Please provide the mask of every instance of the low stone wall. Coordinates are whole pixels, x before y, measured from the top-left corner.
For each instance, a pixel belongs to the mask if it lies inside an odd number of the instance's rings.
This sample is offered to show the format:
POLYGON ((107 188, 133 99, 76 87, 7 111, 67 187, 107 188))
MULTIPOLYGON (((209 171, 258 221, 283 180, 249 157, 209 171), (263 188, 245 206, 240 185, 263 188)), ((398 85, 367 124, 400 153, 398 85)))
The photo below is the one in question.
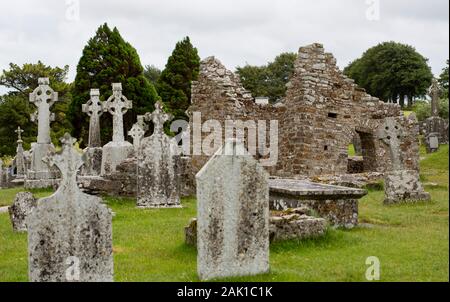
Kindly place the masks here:
MULTIPOLYGON (((271 216, 269 222, 270 242, 279 242, 289 240, 300 240, 319 237, 324 235, 327 227, 326 219, 309 216, 312 211, 307 206, 295 209, 290 209, 286 211, 271 211, 271 216)), ((192 218, 188 225, 185 228, 185 243, 190 246, 197 246, 197 218, 192 218)))
POLYGON ((272 179, 269 181, 270 193, 270 209, 273 210, 283 211, 294 208, 305 207, 312 209, 318 216, 326 219, 332 226, 336 227, 353 228, 358 224, 358 199, 367 194, 366 190, 336 186, 312 183, 306 181, 289 179, 272 179))
POLYGON ((380 182, 383 181, 384 173, 374 172, 370 172, 368 173, 347 174, 339 175, 326 175, 314 177, 310 179, 312 182, 333 185, 337 186, 341 186, 353 188, 376 188, 382 190, 382 185, 380 188, 380 182))
POLYGON ((277 242, 289 240, 299 240, 319 237, 324 235, 326 230, 327 224, 326 220, 322 218, 318 218, 310 216, 311 211, 309 208, 303 207, 304 208, 293 209, 289 211, 279 213, 273 212, 270 218, 270 225, 269 229, 270 235, 270 242, 277 242))
MULTIPOLYGON (((121 197, 137 197, 137 165, 136 158, 128 158, 118 165, 115 172, 105 176, 78 176, 78 184, 83 191, 90 194, 99 195, 105 195, 121 197)), ((179 158, 181 170, 180 185, 180 197, 195 196, 195 180, 192 171, 190 158, 184 157, 179 158)))

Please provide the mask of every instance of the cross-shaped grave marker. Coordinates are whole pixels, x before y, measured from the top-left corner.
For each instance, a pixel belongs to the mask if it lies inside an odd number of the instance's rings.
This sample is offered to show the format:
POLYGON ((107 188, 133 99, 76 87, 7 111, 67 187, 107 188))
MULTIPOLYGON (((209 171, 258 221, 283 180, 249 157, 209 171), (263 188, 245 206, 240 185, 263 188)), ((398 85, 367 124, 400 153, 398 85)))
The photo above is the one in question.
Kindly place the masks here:
POLYGON ((132 108, 132 101, 127 99, 126 97, 122 95, 122 87, 121 83, 113 83, 112 85, 113 93, 104 104, 104 111, 108 111, 113 117, 113 142, 124 142, 125 140, 124 135, 123 116, 128 110, 132 108))
POLYGON ((31 120, 38 123, 38 132, 37 143, 47 144, 51 143, 50 134, 50 122, 54 120, 54 114, 50 114, 50 108, 54 103, 58 101, 58 93, 53 90, 49 85, 49 78, 39 78, 38 81, 39 86, 29 95, 29 101, 35 105, 38 109, 31 116, 31 120))
POLYGON ((128 135, 132 137, 133 139, 133 143, 135 151, 137 152, 140 145, 140 141, 141 141, 145 134, 145 131, 139 123, 139 122, 134 124, 130 131, 128 131, 128 135))
POLYGON ((403 164, 401 158, 401 149, 400 151, 401 138, 404 136, 402 127, 400 125, 395 119, 394 117, 387 117, 384 123, 380 127, 377 132, 377 137, 382 140, 385 144, 389 146, 392 162, 392 168, 394 171, 403 170, 403 164))
POLYGON ((90 94, 91 98, 87 103, 82 105, 82 111, 87 114, 90 118, 89 131, 89 147, 95 148, 96 147, 101 147, 100 126, 100 116, 104 113, 104 108, 103 103, 99 100, 100 93, 99 89, 91 89, 90 94))
POLYGON ((158 100, 155 104, 155 110, 151 113, 146 113, 143 118, 147 121, 152 121, 154 125, 154 134, 157 133, 162 133, 163 131, 163 127, 165 122, 170 120, 174 117, 172 115, 167 113, 163 111, 162 103, 158 100))

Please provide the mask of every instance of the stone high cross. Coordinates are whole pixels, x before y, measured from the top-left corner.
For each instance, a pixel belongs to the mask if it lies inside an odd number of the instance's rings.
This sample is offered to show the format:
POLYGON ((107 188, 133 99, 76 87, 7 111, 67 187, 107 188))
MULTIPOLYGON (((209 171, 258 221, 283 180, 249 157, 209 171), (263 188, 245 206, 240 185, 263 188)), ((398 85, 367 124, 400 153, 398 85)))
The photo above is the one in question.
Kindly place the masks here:
POLYGON ((139 146, 142 139, 144 137, 145 131, 139 122, 136 122, 131 129, 127 134, 133 138, 133 143, 135 151, 138 151, 139 146))
POLYGON ((17 169, 16 174, 19 178, 24 176, 26 171, 25 164, 24 152, 22 144, 23 142, 21 135, 24 131, 18 126, 17 130, 14 131, 18 134, 17 146, 16 151, 15 161, 16 169, 17 169))
POLYGON ((104 105, 104 111, 108 111, 113 117, 113 142, 125 142, 124 133, 123 116, 128 110, 132 108, 132 101, 127 99, 126 97, 122 95, 122 87, 121 83, 113 83, 112 85, 113 93, 108 99, 104 105))
POLYGON ((91 98, 87 103, 82 105, 82 111, 87 114, 90 118, 89 131, 89 147, 95 148, 96 147, 101 147, 100 126, 100 117, 103 113, 104 109, 103 103, 99 100, 100 93, 99 89, 91 89, 90 94, 91 98))
POLYGON ((50 167, 55 165, 61 171, 62 179, 60 186, 64 188, 69 188, 78 187, 76 180, 77 171, 80 169, 83 164, 82 155, 77 152, 73 147, 73 145, 76 141, 76 139, 71 137, 67 132, 60 140, 62 144, 62 150, 61 154, 52 154, 43 158, 43 161, 47 163, 50 167))
POLYGON ((389 146, 390 150, 391 157, 392 163, 392 170, 394 171, 403 170, 403 164, 401 158, 401 149, 400 151, 401 138, 404 136, 402 128, 399 124, 394 117, 389 117, 385 119, 385 122, 380 127, 377 132, 377 137, 382 140, 385 144, 389 146))
POLYGON ((440 91, 439 84, 437 80, 438 79, 433 79, 432 84, 430 88, 430 92, 429 92, 432 98, 431 103, 431 115, 434 117, 438 117, 439 115, 439 101, 440 91))
POLYGON ((29 101, 37 107, 37 111, 31 115, 31 119, 33 122, 38 121, 38 132, 37 143, 47 144, 51 143, 50 134, 50 122, 54 120, 54 114, 50 114, 50 108, 54 103, 58 101, 58 93, 53 90, 49 85, 49 78, 39 78, 38 81, 39 86, 29 95, 29 101))
POLYGON ((21 138, 21 134, 25 131, 21 129, 19 125, 16 131, 15 129, 15 133, 19 134, 18 135, 18 141, 17 139, 18 144, 19 142, 21 143, 23 142, 21 138))
POLYGON ((161 132, 163 132, 163 127, 165 122, 170 120, 174 117, 172 115, 164 112, 162 108, 162 103, 158 100, 155 104, 155 110, 151 113, 146 113, 145 116, 145 120, 148 121, 152 121, 154 125, 154 133, 161 132))

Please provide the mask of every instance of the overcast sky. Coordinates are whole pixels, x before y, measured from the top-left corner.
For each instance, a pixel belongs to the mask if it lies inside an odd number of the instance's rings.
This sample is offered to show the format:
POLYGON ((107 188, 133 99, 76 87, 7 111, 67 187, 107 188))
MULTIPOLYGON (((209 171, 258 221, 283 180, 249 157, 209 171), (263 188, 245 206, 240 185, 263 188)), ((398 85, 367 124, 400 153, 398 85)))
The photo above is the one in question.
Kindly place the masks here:
POLYGON ((316 42, 324 44, 326 51, 334 54, 341 69, 370 47, 380 42, 393 40, 412 45, 428 59, 434 73, 439 75, 449 55, 449 0, 379 0, 379 12, 377 8, 377 0, 219 0, 124 0, 38 0, 3 0, 0 5, 2 13, 0 17, 0 69, 6 69, 10 61, 19 64, 41 61, 52 66, 70 65, 69 82, 74 79, 76 66, 86 43, 95 33, 98 26, 105 22, 119 29, 123 37, 137 49, 143 65, 150 64, 163 68, 177 41, 188 35, 202 58, 213 55, 220 59, 230 70, 248 63, 254 65, 264 64, 283 52, 289 51, 296 52, 300 46, 316 42))

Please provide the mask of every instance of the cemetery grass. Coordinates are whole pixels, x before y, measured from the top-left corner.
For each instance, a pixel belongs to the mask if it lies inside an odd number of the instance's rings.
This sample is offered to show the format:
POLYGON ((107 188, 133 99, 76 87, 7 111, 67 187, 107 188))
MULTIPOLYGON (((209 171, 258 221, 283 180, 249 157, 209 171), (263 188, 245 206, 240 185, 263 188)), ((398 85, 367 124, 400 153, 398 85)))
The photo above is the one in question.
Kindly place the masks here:
MULTIPOLYGON (((378 257, 381 264, 381 281, 449 281, 449 247, 448 146, 443 146, 437 154, 425 155, 422 151, 421 177, 432 197, 432 203, 424 203, 383 206, 383 191, 372 190, 360 202, 360 226, 352 230, 329 230, 323 238, 272 244, 270 252, 271 273, 252 277, 233 278, 218 281, 365 281, 366 259, 370 256, 378 257)), ((139 210, 135 208, 133 200, 107 197, 106 201, 116 214, 113 221, 114 259, 115 281, 198 281, 196 273, 196 249, 184 244, 184 227, 196 213, 195 198, 182 199, 184 209, 139 210)), ((0 281, 27 281, 27 234, 16 234, 12 232, 8 214, 2 213, 0 217, 0 281)), ((15 193, 22 189, 14 189, 0 190, 0 205, 12 204, 15 193)), ((34 192, 40 197, 51 193, 43 190, 34 192)))

